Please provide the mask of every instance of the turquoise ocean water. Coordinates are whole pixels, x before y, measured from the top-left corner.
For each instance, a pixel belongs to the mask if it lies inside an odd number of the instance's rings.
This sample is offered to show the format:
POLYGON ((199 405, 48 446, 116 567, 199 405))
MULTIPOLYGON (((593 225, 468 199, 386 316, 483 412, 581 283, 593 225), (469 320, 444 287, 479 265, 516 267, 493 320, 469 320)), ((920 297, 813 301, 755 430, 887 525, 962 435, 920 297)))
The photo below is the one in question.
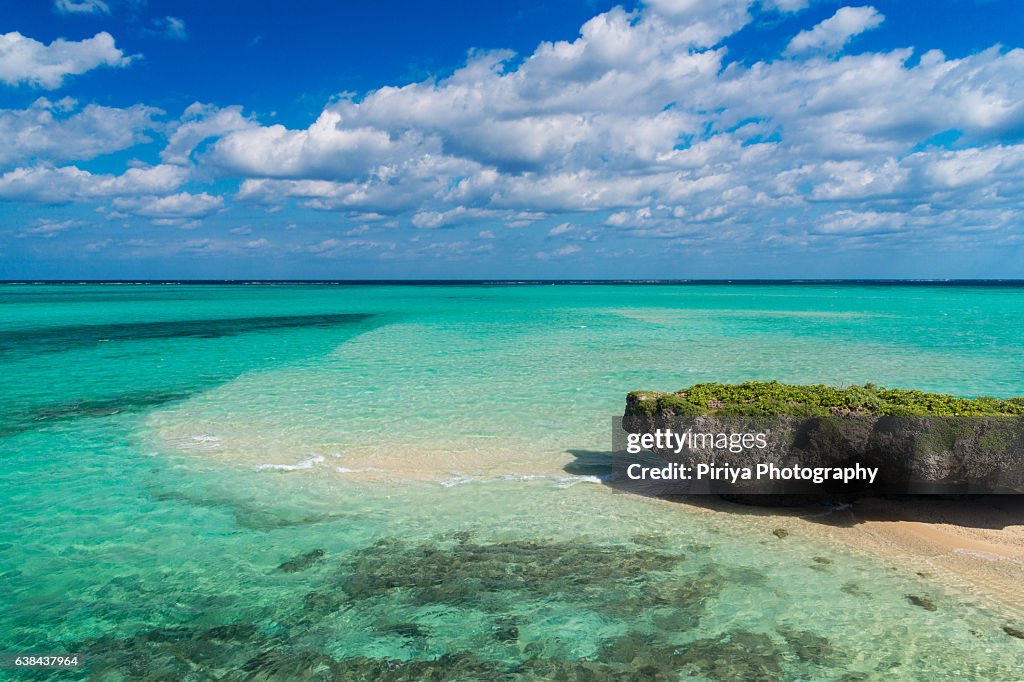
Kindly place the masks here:
MULTIPOLYGON (((987 602, 920 577, 916 568, 856 552, 823 535, 776 537, 771 517, 719 513, 616 493, 602 483, 612 415, 620 414, 629 389, 674 390, 696 382, 765 379, 842 385, 865 382, 967 395, 1014 396, 1024 392, 1024 287, 811 285, 569 286, 176 285, 13 285, 0 287, 0 364, 4 403, 0 418, 0 579, 0 652, 84 653, 86 669, 52 674, 55 679, 510 679, 946 679, 1010 680, 1024 677, 1024 643, 1001 630, 1013 617, 987 602)), ((49 674, 6 671, 22 679, 49 674)))

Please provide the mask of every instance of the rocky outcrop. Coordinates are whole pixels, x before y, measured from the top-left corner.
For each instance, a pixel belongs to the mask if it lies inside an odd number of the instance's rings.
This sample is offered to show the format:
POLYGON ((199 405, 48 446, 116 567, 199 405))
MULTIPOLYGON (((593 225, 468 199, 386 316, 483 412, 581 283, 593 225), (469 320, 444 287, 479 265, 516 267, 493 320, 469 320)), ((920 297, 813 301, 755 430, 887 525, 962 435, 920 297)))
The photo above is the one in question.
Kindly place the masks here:
MULTIPOLYGON (((708 480, 647 486, 658 494, 713 493, 755 504, 788 504, 813 499, 847 500, 870 495, 1024 493, 1024 404, 1021 400, 969 399, 912 391, 881 389, 872 386, 837 389, 821 386, 789 386, 772 382, 734 385, 703 384, 675 393, 630 393, 622 421, 623 434, 642 434, 670 430, 676 433, 715 434, 764 433, 764 447, 747 447, 735 452, 707 440, 645 449, 662 462, 693 468, 700 464, 756 469, 759 465, 810 470, 860 467, 878 470, 874 480, 796 479, 708 480)), ((619 453, 620 462, 630 462, 630 455, 619 453)))

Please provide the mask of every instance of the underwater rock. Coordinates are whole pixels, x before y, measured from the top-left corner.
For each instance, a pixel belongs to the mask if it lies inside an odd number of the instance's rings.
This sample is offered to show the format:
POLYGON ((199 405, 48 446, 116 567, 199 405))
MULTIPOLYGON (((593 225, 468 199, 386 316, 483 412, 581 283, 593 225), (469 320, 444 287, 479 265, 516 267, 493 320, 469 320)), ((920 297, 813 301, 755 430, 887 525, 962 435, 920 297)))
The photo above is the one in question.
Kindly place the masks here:
POLYGON ((560 597, 583 602, 614 586, 629 587, 648 574, 670 570, 683 560, 682 556, 631 547, 535 540, 517 540, 487 544, 467 542, 452 546, 390 542, 379 543, 355 553, 352 559, 345 564, 340 580, 341 587, 352 599, 363 600, 398 589, 404 590, 420 603, 472 603, 480 606, 490 594, 507 591, 521 592, 536 598, 560 597))
POLYGON ((870 595, 864 588, 857 584, 852 582, 848 582, 841 587, 841 591, 852 596, 859 597, 865 597, 870 595))
POLYGON ((262 637, 259 626, 251 623, 230 623, 209 628, 169 627, 156 628, 123 638, 108 635, 74 644, 69 648, 85 653, 87 669, 93 679, 123 679, 125 672, 131 680, 171 680, 186 679, 194 675, 196 669, 235 668, 241 665, 268 641, 262 637))
POLYGON ((790 535, 789 531, 783 528, 777 528, 772 531, 773 535, 780 539, 784 539, 790 535))
POLYGON ((474 532, 471 530, 455 530, 443 534, 439 536, 439 539, 444 540, 451 540, 463 544, 471 541, 474 536, 474 532))
POLYGON ((639 680, 647 682, 678 682, 678 674, 670 670, 653 666, 642 666, 632 670, 609 666, 586 660, 565 660, 535 658, 525 661, 512 669, 508 675, 489 679, 507 680, 511 682, 633 682, 639 680))
POLYGON ((520 634, 517 619, 511 616, 507 616, 498 619, 493 626, 492 635, 495 640, 501 642, 513 642, 518 641, 520 634))
POLYGON ((311 567, 324 557, 324 550, 318 548, 306 553, 298 555, 284 562, 278 566, 278 570, 290 573, 303 571, 311 567))
MULTIPOLYGON (((283 636, 264 637, 256 624, 238 623, 206 628, 164 627, 122 639, 106 636, 81 650, 87 651, 90 679, 174 680, 196 679, 199 672, 216 670, 216 679, 231 682, 293 680, 361 682, 439 682, 498 681, 517 682, 559 680, 584 682, 677 681, 683 673, 713 680, 779 680, 779 662, 788 651, 764 634, 734 631, 681 646, 660 642, 656 634, 644 632, 610 638, 593 657, 577 659, 545 658, 528 645, 524 651, 529 658, 515 662, 486 659, 471 651, 451 652, 432 659, 376 658, 361 656, 339 659, 321 651, 305 648, 283 636)), ((825 639, 803 630, 779 630, 800 659, 816 663, 829 661, 835 654, 825 639)), ((408 638, 426 637, 428 633, 416 623, 394 623, 379 630, 408 638)), ((518 631, 512 617, 496 620, 495 639, 512 642, 518 631)))
POLYGON ((384 632, 406 638, 422 638, 427 637, 429 633, 419 624, 412 622, 406 622, 404 623, 397 623, 389 625, 383 628, 384 632))
POLYGON ((327 680, 346 679, 339 676, 337 662, 328 655, 306 650, 296 651, 276 648, 262 652, 249 660, 238 670, 226 678, 232 680, 274 681, 279 680, 327 680))
POLYGON ((434 681, 441 682, 461 680, 476 681, 511 679, 502 670, 497 662, 482 659, 469 652, 447 653, 437 659, 429 660, 418 659, 408 660, 381 658, 356 657, 336 661, 331 669, 335 680, 347 682, 407 682, 434 681))
POLYGON ((783 626, 775 629, 783 638, 797 656, 803 661, 820 665, 825 665, 841 659, 841 653, 834 648, 828 639, 809 631, 783 626))
POLYGON ((301 611, 296 616, 298 622, 310 622, 320 620, 343 609, 347 601, 347 595, 340 590, 329 588, 325 590, 316 590, 308 593, 303 597, 301 611))
POLYGON ((494 628, 493 636, 496 641, 503 642, 509 642, 518 641, 519 637, 519 628, 515 625, 505 625, 494 628))
POLYGON ((619 618, 637 618, 648 612, 657 627, 675 632, 685 632, 697 627, 705 610, 726 587, 733 586, 751 587, 762 584, 766 579, 763 573, 755 569, 742 567, 732 567, 714 563, 708 563, 699 567, 696 572, 685 576, 674 575, 646 581, 636 589, 614 595, 606 590, 601 596, 601 603, 589 607, 619 618))
POLYGON ((906 599, 912 604, 929 611, 937 611, 937 606, 929 598, 917 595, 907 594, 906 599))
POLYGON ((199 635, 201 638, 205 638, 223 642, 228 642, 251 641, 259 634, 259 626, 249 623, 235 623, 214 627, 206 630, 199 635))
POLYGON ((682 671, 716 680, 727 681, 741 680, 748 681, 773 681, 781 678, 781 669, 779 664, 784 652, 765 634, 734 630, 713 638, 700 639, 679 648, 679 652, 672 658, 682 671))
POLYGON ((645 633, 631 633, 612 638, 603 645, 596 656, 600 662, 622 664, 632 667, 634 663, 650 658, 655 652, 653 645, 653 636, 645 633))
POLYGON ((1019 629, 1009 625, 1007 625, 1002 628, 1005 633, 1010 636, 1019 639, 1024 639, 1024 630, 1019 629))
POLYGON ((663 547, 667 545, 669 540, 668 536, 662 533, 645 533, 641 534, 635 534, 629 540, 635 544, 647 547, 663 547))

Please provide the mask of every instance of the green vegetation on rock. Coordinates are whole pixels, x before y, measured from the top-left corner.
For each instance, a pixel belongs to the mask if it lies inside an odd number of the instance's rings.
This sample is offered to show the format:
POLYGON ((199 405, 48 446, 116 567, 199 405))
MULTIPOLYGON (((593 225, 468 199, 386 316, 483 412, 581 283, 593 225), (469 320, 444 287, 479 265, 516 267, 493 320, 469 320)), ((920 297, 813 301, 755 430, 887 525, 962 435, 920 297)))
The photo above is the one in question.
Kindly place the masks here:
POLYGON ((927 416, 991 416, 1024 415, 1024 397, 1002 400, 988 397, 968 398, 911 390, 882 388, 870 384, 840 388, 821 385, 790 385, 777 382, 752 382, 737 384, 702 383, 671 393, 635 391, 629 394, 627 413, 652 416, 659 413, 668 413, 682 416, 713 415, 790 415, 794 416, 859 415, 927 416))

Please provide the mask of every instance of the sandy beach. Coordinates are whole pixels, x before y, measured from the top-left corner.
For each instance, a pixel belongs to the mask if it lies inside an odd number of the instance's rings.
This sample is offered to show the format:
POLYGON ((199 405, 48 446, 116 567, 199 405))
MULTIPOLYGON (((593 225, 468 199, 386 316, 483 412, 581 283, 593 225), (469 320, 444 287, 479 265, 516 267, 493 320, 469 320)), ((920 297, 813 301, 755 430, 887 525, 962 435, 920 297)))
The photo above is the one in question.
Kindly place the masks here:
POLYGON ((747 514, 767 532, 801 535, 868 553, 888 562, 897 570, 911 571, 936 586, 973 596, 1020 623, 1024 622, 1024 593, 1020 589, 1024 576, 1024 498, 993 495, 964 500, 911 498, 897 499, 868 498, 832 509, 812 508, 785 509, 737 505, 709 498, 701 501, 699 506, 717 513, 747 514))
POLYGON ((839 536, 869 551, 904 557, 922 570, 925 577, 995 601, 1024 615, 1024 592, 1019 588, 1024 577, 1024 498, 1003 496, 988 496, 970 501, 934 500, 894 500, 868 499, 839 514, 849 515, 849 523, 838 532, 839 536))

